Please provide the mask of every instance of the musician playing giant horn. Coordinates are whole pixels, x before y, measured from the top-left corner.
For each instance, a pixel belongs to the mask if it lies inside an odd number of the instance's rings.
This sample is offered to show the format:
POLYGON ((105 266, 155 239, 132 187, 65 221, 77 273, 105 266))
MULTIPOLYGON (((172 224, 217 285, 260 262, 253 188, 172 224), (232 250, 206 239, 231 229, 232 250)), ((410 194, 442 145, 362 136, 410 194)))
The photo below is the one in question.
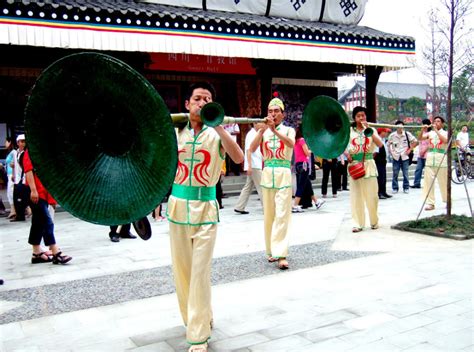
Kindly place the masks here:
POLYGON ((284 117, 284 105, 281 99, 275 98, 270 101, 268 108, 267 125, 259 130, 249 149, 252 153, 260 146, 264 162, 261 180, 263 199, 265 245, 269 263, 278 261, 278 267, 283 270, 289 268, 287 259, 289 243, 288 238, 288 228, 291 217, 292 187, 290 166, 295 142, 295 130, 282 124, 284 117))
POLYGON ((372 229, 378 229, 378 196, 377 169, 373 157, 376 146, 382 147, 383 143, 375 129, 371 129, 373 133, 369 136, 364 131, 368 128, 367 119, 367 111, 365 107, 358 106, 353 109, 352 115, 354 120, 353 126, 350 130, 349 146, 346 152, 349 163, 348 167, 363 161, 365 174, 362 178, 355 179, 351 176, 349 181, 352 217, 354 225, 352 232, 356 233, 362 231, 365 226, 365 208, 367 208, 369 216, 370 224, 372 229))
POLYGON ((442 117, 438 116, 434 118, 431 132, 426 132, 429 126, 423 125, 419 135, 419 139, 422 140, 426 139, 429 140, 429 146, 425 164, 425 171, 423 187, 423 198, 427 197, 425 210, 434 210, 435 206, 434 179, 437 178, 443 202, 447 202, 447 157, 445 156, 447 148, 448 138, 447 132, 443 129, 445 120, 442 117))
POLYGON ((204 81, 191 85, 186 95, 185 106, 189 113, 189 125, 177 130, 178 152, 178 166, 168 203, 167 215, 169 222, 173 271, 180 311, 186 328, 186 339, 191 346, 188 351, 207 351, 207 342, 210 337, 212 321, 210 272, 214 246, 216 238, 219 208, 216 199, 216 185, 220 176, 222 163, 227 152, 234 162, 239 163, 243 162, 243 152, 227 131, 220 125, 213 128, 203 124, 200 117, 201 108, 215 98, 214 87, 204 81))

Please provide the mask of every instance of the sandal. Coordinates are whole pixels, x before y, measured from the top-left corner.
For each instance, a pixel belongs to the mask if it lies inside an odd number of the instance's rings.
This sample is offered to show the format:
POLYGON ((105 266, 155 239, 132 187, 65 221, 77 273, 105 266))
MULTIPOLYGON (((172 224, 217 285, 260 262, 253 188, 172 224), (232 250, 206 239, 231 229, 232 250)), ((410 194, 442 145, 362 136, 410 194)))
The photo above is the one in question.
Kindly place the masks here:
POLYGON ((374 230, 378 229, 379 227, 379 225, 377 224, 373 224, 375 225, 371 225, 371 229, 374 230))
POLYGON ((66 255, 62 255, 62 252, 60 251, 54 255, 53 256, 52 260, 53 264, 65 264, 72 260, 72 257, 66 255))
POLYGON ((278 268, 281 270, 285 270, 289 269, 289 265, 286 259, 287 258, 279 258, 278 261, 278 268))
POLYGON ((41 252, 37 254, 36 253, 32 253, 31 263, 34 264, 43 263, 47 263, 52 261, 53 259, 53 257, 44 252, 41 252))
POLYGON ((362 230, 362 228, 360 227, 354 227, 353 229, 352 227, 352 232, 355 233, 361 232, 362 230))
POLYGON ((425 210, 430 211, 435 209, 435 206, 430 204, 426 206, 425 209, 425 210))
POLYGON ((203 344, 193 345, 188 349, 188 352, 207 352, 208 350, 208 344, 206 343, 203 344))
POLYGON ((275 258, 271 256, 268 256, 268 262, 272 263, 278 261, 278 258, 275 258))

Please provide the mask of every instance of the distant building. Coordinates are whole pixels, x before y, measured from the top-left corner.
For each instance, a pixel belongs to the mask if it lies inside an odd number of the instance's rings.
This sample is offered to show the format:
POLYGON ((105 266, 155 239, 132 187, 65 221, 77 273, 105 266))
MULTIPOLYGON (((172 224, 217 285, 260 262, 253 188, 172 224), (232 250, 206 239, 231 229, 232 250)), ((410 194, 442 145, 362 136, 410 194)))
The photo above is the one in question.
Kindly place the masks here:
MULTIPOLYGON (((419 121, 426 117, 430 117, 436 104, 438 112, 444 110, 446 106, 446 90, 443 88, 438 88, 434 98, 433 89, 427 84, 416 84, 384 82, 378 82, 376 89, 376 103, 377 119, 383 121, 391 121, 401 119, 408 123, 419 121)), ((339 101, 347 112, 352 111, 358 105, 365 106, 366 102, 366 81, 357 81, 353 87, 347 90, 339 91, 339 101)))

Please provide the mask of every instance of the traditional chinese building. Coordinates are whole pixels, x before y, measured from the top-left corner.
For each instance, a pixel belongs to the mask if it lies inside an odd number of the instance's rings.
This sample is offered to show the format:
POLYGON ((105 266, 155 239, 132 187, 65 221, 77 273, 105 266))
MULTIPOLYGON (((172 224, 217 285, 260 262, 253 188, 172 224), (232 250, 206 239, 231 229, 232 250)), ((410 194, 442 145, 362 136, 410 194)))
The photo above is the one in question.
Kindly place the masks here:
MULTIPOLYGON (((439 113, 444 111, 446 107, 446 88, 438 88, 434 96, 433 88, 426 84, 383 82, 378 82, 376 90, 376 114, 377 120, 387 122, 393 122, 399 119, 405 121, 406 123, 419 122, 425 117, 431 118, 434 104, 436 104, 439 113)), ((339 91, 339 101, 347 112, 352 111, 354 107, 359 105, 366 106, 366 81, 357 81, 352 88, 343 91, 339 91)))
MULTIPOLYGON (((324 1, 319 1, 320 8, 315 12, 314 7, 315 1, 255 1, 251 3, 242 1, 229 1, 238 9, 245 3, 250 7, 243 11, 212 10, 212 4, 218 6, 224 2, 207 1, 208 8, 194 8, 128 0, 100 0, 24 1, 3 1, 0 7, 0 94, 2 109, 0 115, 0 137, 20 133, 23 123, 23 112, 30 89, 41 71, 56 60, 69 54, 84 51, 101 51, 123 60, 145 76, 154 86, 165 100, 170 112, 183 111, 183 91, 192 81, 207 80, 215 85, 218 93, 217 98, 230 116, 246 116, 265 113, 265 107, 273 91, 278 91, 288 106, 287 112, 291 124, 300 119, 304 107, 311 97, 323 94, 337 98, 337 77, 361 72, 366 78, 366 105, 372 112, 376 109, 375 88, 381 71, 411 66, 409 59, 415 52, 414 38, 387 33, 356 25, 362 15, 366 0, 350 0, 333 2, 330 6, 324 1), (290 18, 270 17, 279 11, 287 12, 290 18), (310 21, 305 14, 309 15, 325 22, 310 21), (251 10, 258 5, 263 12, 251 10), (338 15, 341 21, 336 24, 338 15)), ((169 3, 187 5, 187 1, 170 1, 169 3)))

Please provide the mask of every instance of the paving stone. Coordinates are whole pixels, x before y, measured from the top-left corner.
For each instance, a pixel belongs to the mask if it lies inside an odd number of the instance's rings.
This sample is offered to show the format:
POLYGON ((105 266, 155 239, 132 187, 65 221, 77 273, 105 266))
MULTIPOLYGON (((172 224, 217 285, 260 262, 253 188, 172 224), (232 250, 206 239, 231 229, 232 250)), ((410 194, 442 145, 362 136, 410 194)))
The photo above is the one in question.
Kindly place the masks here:
POLYGON ((409 348, 415 345, 424 343, 428 343, 434 339, 438 334, 423 327, 416 329, 404 332, 400 334, 395 335, 385 338, 388 342, 403 349, 409 348))
POLYGON ((437 347, 446 350, 464 349, 474 345, 474 336, 472 328, 467 329, 460 330, 453 333, 442 336, 438 335, 431 340, 430 339, 430 343, 437 347))
POLYGON ((255 345, 264 342, 269 341, 269 339, 263 335, 258 333, 252 333, 248 334, 242 335, 218 341, 216 343, 212 343, 212 348, 217 351, 222 351, 238 349, 247 347, 255 345))
POLYGON ((149 345, 167 340, 178 336, 183 337, 187 334, 184 326, 177 326, 172 328, 164 330, 151 332, 133 336, 132 335, 131 340, 138 346, 144 346, 149 345))
POLYGON ((396 317, 385 313, 379 312, 368 314, 364 316, 353 319, 347 320, 344 324, 348 327, 354 329, 363 330, 374 327, 376 326, 396 319, 396 317))
POLYGON ((305 332, 300 334, 300 335, 309 340, 313 342, 316 342, 342 336, 350 333, 355 330, 350 327, 346 326, 346 324, 342 323, 338 323, 336 324, 322 327, 305 332))
POLYGON ((259 331, 260 333, 272 339, 278 338, 304 332, 310 331, 316 328, 321 327, 328 326, 340 322, 351 319, 357 316, 345 310, 342 310, 327 314, 308 316, 304 318, 297 321, 277 326, 273 328, 268 329, 259 331))
POLYGON ((127 351, 136 352, 174 352, 175 350, 169 345, 165 342, 157 342, 159 343, 155 343, 134 348, 127 349, 127 351))
MULTIPOLYGON (((344 192, 336 199, 328 201, 321 211, 311 210, 294 217, 291 229, 290 248, 291 269, 283 273, 265 261, 263 253, 263 214, 255 197, 249 205, 251 213, 246 218, 232 214, 236 197, 225 198, 214 258, 217 278, 213 287, 213 308, 216 328, 210 341, 210 351, 251 351, 289 345, 288 350, 304 351, 400 351, 404 348, 413 351, 473 351, 472 261, 474 241, 455 241, 392 230, 389 225, 413 218, 421 203, 421 192, 410 192, 413 202, 399 196, 380 204, 381 229, 356 235, 351 233, 349 193, 344 192), (311 335, 317 344, 305 339, 311 335), (350 327, 364 330, 346 331, 350 327)), ((0 257, 0 266, 5 283, 0 289, 0 298, 9 308, 0 315, 0 352, 41 351, 62 341, 68 350, 91 351, 155 350, 186 352, 188 348, 170 273, 171 258, 166 224, 152 222, 153 236, 149 241, 133 240, 112 244, 107 237, 108 227, 85 223, 64 212, 56 215, 56 228, 61 247, 74 258, 69 266, 30 265, 31 247, 26 244, 30 222, 20 224, 0 223, 0 248, 5 255, 0 257), (13 318, 16 322, 6 323, 5 317, 13 318), (15 302, 21 302, 22 306, 14 307, 15 302)), ((454 186, 455 213, 468 211, 464 189, 454 186)), ((474 183, 468 183, 469 190, 474 191, 474 183)))
POLYGON ((290 351, 294 350, 299 351, 303 347, 312 343, 308 340, 300 336, 296 335, 292 335, 283 338, 272 340, 267 342, 254 345, 249 347, 250 351, 290 351))

